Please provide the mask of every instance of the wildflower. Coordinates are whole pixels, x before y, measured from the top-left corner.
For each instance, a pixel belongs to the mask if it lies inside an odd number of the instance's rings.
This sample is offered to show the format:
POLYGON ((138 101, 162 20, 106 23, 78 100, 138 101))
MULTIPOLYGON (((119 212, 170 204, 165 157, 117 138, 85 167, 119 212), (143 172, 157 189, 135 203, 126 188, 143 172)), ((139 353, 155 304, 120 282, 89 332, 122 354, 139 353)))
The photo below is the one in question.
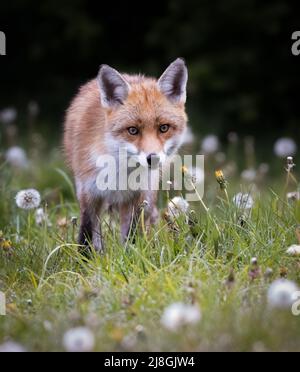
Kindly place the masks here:
POLYGON ((223 171, 219 170, 218 169, 215 173, 215 175, 216 179, 220 186, 221 190, 226 190, 227 186, 227 182, 224 175, 223 171))
POLYGON ((161 319, 162 325, 167 329, 174 332, 178 330, 183 326, 197 324, 201 319, 201 311, 197 305, 189 305, 182 303, 175 303, 166 308, 161 319))
POLYGON ((299 256, 300 254, 300 245, 293 245, 289 247, 286 252, 288 255, 295 256, 299 256))
POLYGON ((300 192, 296 191, 297 192, 291 192, 287 194, 287 199, 293 201, 299 201, 300 199, 300 192))
POLYGON ((277 140, 274 146, 274 151, 277 156, 281 158, 284 158, 289 156, 293 156, 296 154, 297 150, 297 145, 293 139, 289 138, 282 138, 277 140))
POLYGON ((172 217, 178 218, 180 215, 185 214, 188 212, 189 208, 189 204, 184 198, 180 197, 174 197, 173 199, 169 201, 168 206, 168 214, 172 217))
POLYGON ((251 168, 252 169, 247 169, 242 172, 241 177, 244 181, 249 182, 254 182, 256 178, 257 174, 257 173, 255 169, 251 168))
POLYGON ((8 149, 5 154, 5 158, 8 163, 12 166, 16 168, 27 168, 28 166, 28 161, 27 156, 25 152, 22 148, 15 146, 8 149))
POLYGON ((218 137, 214 135, 209 135, 205 137, 202 142, 202 146, 201 149, 204 154, 213 154, 217 152, 220 146, 218 137))
POLYGON ((17 206, 22 209, 28 210, 38 208, 39 204, 40 206, 41 198, 40 194, 37 190, 33 189, 29 189, 27 190, 23 190, 17 193, 16 197, 15 198, 17 206))
POLYGON ((272 283, 268 291, 268 303, 271 308, 275 308, 282 309, 290 308, 294 302, 293 297, 294 293, 298 291, 298 287, 297 286, 294 282, 283 279, 279 279, 272 283))
POLYGON ((66 351, 71 352, 92 352, 95 346, 95 339, 94 334, 87 328, 83 327, 79 327, 77 328, 71 329, 65 333, 64 337, 63 338, 63 345, 66 351))
POLYGON ((291 172, 296 166, 296 163, 295 165, 293 157, 289 156, 288 158, 287 156, 287 163, 286 170, 287 172, 291 172))
POLYGON ((0 112, 0 122, 2 122, 4 124, 11 124, 16 121, 17 115, 17 111, 15 108, 11 107, 5 109, 0 112))
POLYGON ((254 201, 250 194, 248 194, 238 193, 238 194, 234 196, 233 201, 239 209, 252 209, 253 205, 254 205, 254 201))
POLYGON ((25 348, 21 345, 17 343, 10 341, 8 341, 1 345, 0 346, 0 353, 22 353, 26 352, 25 348))

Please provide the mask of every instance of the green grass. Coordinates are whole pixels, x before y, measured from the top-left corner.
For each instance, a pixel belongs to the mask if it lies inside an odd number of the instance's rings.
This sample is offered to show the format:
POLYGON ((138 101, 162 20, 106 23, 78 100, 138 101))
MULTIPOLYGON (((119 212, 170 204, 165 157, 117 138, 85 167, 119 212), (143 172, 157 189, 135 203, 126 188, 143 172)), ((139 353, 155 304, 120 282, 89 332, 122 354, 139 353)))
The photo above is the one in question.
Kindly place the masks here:
MULTIPOLYGON (((63 351, 62 339, 65 331, 78 326, 87 326, 94 332, 96 339, 95 351, 227 351, 286 350, 295 351, 300 349, 300 317, 293 316, 290 310, 271 310, 267 305, 267 291, 271 282, 283 276, 300 284, 300 259, 287 256, 286 250, 289 245, 296 243, 295 230, 299 220, 300 205, 296 203, 287 203, 284 197, 284 180, 278 176, 274 181, 266 180, 260 194, 255 195, 255 206, 243 225, 239 221, 241 213, 232 203, 228 205, 211 176, 206 186, 211 219, 197 203, 193 207, 196 211, 197 222, 192 226, 186 225, 184 216, 177 221, 179 232, 173 232, 163 219, 147 238, 140 235, 133 244, 120 245, 118 238, 118 226, 108 224, 105 230, 106 252, 103 256, 94 255, 88 262, 79 254, 76 243, 77 227, 70 223, 71 216, 78 216, 79 209, 58 152, 54 151, 44 159, 35 159, 29 170, 21 172, 12 171, 6 163, 1 165, 0 229, 4 237, 12 241, 12 250, 0 250, 0 289, 7 295, 7 316, 0 317, 0 344, 10 340, 21 344, 29 351, 63 351), (186 326, 175 333, 165 330, 160 322, 163 311, 169 305, 178 301, 186 303, 197 303, 202 310, 202 319, 198 325, 186 326), (36 226, 33 213, 18 209, 13 198, 18 190, 33 187, 40 191, 52 225, 36 226), (253 257, 258 257, 261 275, 254 279, 249 276, 251 268, 250 262, 253 257), (269 267, 274 271, 270 277, 263 276, 269 267), (65 216, 68 222, 65 226, 59 226, 65 216), (273 193, 272 188, 276 189, 279 195, 273 193), (221 233, 217 232, 216 223, 221 233)), ((230 200, 240 188, 238 180, 231 180, 228 189, 230 200)), ((208 174, 214 170, 208 166, 208 174)))

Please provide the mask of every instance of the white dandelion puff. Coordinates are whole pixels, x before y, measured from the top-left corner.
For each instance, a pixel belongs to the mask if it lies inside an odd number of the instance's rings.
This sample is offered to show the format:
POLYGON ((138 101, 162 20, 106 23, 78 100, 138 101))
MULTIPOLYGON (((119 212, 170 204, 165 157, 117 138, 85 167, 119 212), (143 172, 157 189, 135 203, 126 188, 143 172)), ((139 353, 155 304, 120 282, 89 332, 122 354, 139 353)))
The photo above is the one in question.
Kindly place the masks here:
POLYGON ((63 345, 66 351, 71 352, 90 352, 94 350, 95 344, 95 339, 94 335, 91 330, 85 327, 79 327, 77 328, 71 329, 65 333, 64 337, 63 338, 63 345))
POLYGON ((252 169, 247 169, 242 172, 241 174, 241 178, 246 182, 250 182, 250 183, 255 181, 257 176, 257 174, 256 170, 251 168, 252 169))
POLYGON ((15 108, 11 107, 5 109, 0 112, 0 122, 2 122, 4 124, 11 124, 15 122, 17 118, 17 111, 15 108))
POLYGON ((173 217, 178 218, 180 215, 185 214, 188 212, 189 208, 189 204, 184 198, 180 197, 177 196, 170 200, 168 204, 168 212, 171 217, 173 217))
POLYGON ((7 163, 16 168, 27 168, 28 166, 28 161, 26 153, 23 149, 17 146, 13 146, 6 151, 5 156, 7 163))
POLYGON ((27 210, 34 209, 39 207, 41 201, 41 197, 39 192, 37 190, 33 189, 29 189, 27 190, 23 190, 17 193, 16 198, 15 196, 16 203, 19 208, 27 210))
POLYGON ((17 343, 12 341, 8 341, 1 345, 0 346, 0 353, 25 353, 26 351, 26 349, 21 345, 17 343))
POLYGON ((268 303, 271 308, 284 309, 290 308, 294 301, 293 297, 294 293, 298 291, 297 285, 293 282, 288 280, 283 279, 279 279, 272 283, 268 291, 268 303))
POLYGON ((285 158, 288 157, 293 156, 296 154, 297 150, 297 145, 295 141, 291 138, 282 138, 277 140, 274 146, 274 151, 277 156, 281 158, 285 158))
POLYGON ((300 254, 300 245, 293 245, 289 247, 286 252, 288 255, 295 256, 299 256, 300 254))
POLYGON ((203 139, 201 149, 204 154, 213 154, 217 152, 219 148, 220 145, 218 137, 214 135, 208 135, 203 139))
POLYGON ((189 305, 182 303, 174 303, 165 309, 161 319, 161 324, 167 329, 174 332, 178 330, 183 326, 197 324, 201 319, 201 311, 197 305, 189 305))
POLYGON ((196 185, 202 184, 204 182, 205 176, 204 171, 202 168, 198 167, 192 167, 187 169, 187 174, 190 178, 191 176, 191 181, 196 185))
POLYGON ((251 195, 249 194, 238 193, 238 194, 234 196, 233 201, 238 208, 243 209, 252 209, 254 205, 254 201, 251 195))
POLYGON ((299 201, 300 199, 300 192, 296 191, 294 192, 289 192, 287 195, 287 199, 291 201, 299 201))

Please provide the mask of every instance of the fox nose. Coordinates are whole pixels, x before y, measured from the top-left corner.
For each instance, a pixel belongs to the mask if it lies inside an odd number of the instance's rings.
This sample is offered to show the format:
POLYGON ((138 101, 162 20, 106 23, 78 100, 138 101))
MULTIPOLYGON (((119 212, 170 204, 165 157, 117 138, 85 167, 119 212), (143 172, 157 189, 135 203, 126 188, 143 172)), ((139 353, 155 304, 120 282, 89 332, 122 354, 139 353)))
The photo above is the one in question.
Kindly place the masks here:
POLYGON ((147 156, 147 161, 149 168, 157 168, 160 162, 160 158, 158 154, 154 153, 152 153, 147 156))

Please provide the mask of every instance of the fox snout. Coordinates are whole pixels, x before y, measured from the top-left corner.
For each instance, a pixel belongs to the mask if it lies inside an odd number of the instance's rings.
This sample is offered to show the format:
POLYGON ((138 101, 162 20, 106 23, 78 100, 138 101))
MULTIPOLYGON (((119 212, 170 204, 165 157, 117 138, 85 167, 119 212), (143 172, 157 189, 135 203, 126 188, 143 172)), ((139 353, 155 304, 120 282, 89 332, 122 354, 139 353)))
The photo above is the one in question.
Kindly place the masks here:
POLYGON ((152 153, 148 155, 146 159, 147 159, 147 161, 149 168, 153 168, 154 169, 158 167, 160 163, 160 157, 159 155, 155 153, 152 153))

